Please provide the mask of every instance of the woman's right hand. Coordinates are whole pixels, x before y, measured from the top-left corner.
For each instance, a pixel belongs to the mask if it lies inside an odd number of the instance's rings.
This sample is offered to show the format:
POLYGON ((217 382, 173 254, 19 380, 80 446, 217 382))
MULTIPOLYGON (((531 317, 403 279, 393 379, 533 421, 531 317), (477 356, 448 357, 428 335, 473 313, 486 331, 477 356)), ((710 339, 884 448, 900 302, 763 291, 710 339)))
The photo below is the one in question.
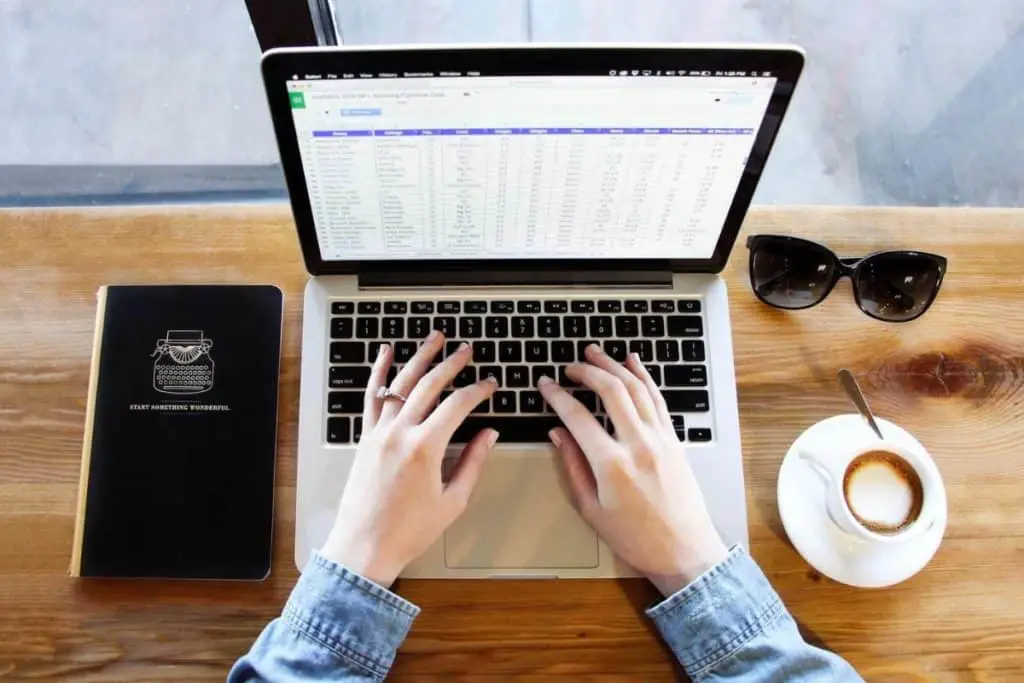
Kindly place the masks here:
POLYGON ((542 378, 538 389, 569 430, 557 427, 549 435, 562 457, 577 509, 620 558, 647 576, 664 595, 670 595, 725 558, 728 552, 712 523, 698 485, 681 444, 677 438, 662 395, 636 355, 632 353, 624 366, 609 357, 595 344, 586 349, 587 362, 568 366, 567 376, 597 393, 614 425, 615 436, 609 435, 585 406, 549 378, 542 378))

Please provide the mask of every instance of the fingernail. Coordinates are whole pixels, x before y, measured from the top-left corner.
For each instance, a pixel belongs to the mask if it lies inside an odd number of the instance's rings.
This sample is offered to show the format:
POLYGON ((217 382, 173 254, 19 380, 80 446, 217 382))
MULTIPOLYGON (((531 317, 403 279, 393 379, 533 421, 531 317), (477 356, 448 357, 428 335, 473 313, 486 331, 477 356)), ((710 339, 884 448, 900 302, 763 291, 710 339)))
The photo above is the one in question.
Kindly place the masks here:
POLYGON ((388 346, 387 344, 381 344, 378 349, 377 359, 382 359, 386 352, 387 352, 388 346))
POLYGON ((554 445, 557 447, 561 446, 562 439, 560 434, 557 430, 553 429, 549 431, 549 437, 554 445))
POLYGON ((493 448, 497 441, 500 435, 496 430, 491 430, 487 437, 487 444, 488 448, 493 448))
POLYGON ((437 330, 432 330, 429 334, 427 338, 427 341, 433 341, 439 338, 440 334, 441 333, 437 330))
POLYGON ((640 364, 640 359, 638 354, 634 352, 630 354, 630 359, 636 364, 640 364))
POLYGON ((459 352, 463 352, 470 348, 470 344, 466 342, 462 342, 459 347, 458 350, 459 352))
POLYGON ((499 384, 497 378, 492 374, 488 374, 485 378, 485 380, 497 386, 499 384))
POLYGON ((543 386, 552 383, 553 380, 547 375, 543 375, 539 377, 537 382, 538 386, 543 386))
POLYGON ((595 353, 600 353, 603 351, 602 350, 600 346, 596 344, 589 344, 587 348, 587 350, 595 353))

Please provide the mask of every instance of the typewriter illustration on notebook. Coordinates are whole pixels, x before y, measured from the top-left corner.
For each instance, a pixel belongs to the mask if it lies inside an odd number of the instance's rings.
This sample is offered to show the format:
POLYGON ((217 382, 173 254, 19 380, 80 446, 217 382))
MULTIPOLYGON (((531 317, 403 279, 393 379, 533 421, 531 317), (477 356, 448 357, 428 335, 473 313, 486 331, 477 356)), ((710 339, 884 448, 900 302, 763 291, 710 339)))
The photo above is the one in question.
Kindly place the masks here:
POLYGON ((153 370, 153 387, 158 392, 168 394, 199 394, 212 390, 214 383, 214 361, 209 355, 214 342, 205 336, 203 330, 168 330, 165 338, 157 340, 157 345, 151 356, 156 357, 153 370))

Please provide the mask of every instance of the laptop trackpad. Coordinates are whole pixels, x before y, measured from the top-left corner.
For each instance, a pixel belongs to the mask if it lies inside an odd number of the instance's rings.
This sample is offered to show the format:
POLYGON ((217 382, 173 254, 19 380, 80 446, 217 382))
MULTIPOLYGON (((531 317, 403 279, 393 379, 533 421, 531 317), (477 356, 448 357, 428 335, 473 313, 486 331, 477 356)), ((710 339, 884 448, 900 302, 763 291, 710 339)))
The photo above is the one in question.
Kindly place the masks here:
POLYGON ((539 449, 525 452, 494 452, 485 465, 467 509, 445 534, 445 559, 447 567, 493 569, 592 568, 600 564, 597 535, 572 507, 556 455, 539 449))

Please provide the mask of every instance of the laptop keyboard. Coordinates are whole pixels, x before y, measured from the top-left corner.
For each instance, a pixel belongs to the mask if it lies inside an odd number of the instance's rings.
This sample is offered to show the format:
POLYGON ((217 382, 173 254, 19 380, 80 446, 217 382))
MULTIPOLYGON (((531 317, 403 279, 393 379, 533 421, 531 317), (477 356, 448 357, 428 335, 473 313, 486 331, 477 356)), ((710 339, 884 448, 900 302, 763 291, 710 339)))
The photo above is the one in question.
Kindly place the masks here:
POLYGON ((447 341, 438 362, 467 341, 473 347, 473 363, 458 374, 448 392, 493 375, 500 385, 493 397, 479 406, 456 433, 453 443, 464 443, 484 427, 497 428, 505 442, 547 442, 547 432, 560 423, 535 387, 543 374, 555 379, 588 407, 611 434, 614 428, 595 393, 574 383, 564 374, 567 364, 584 360, 584 348, 595 342, 617 361, 624 362, 629 353, 636 352, 662 391, 679 439, 695 442, 711 441, 709 385, 701 303, 698 299, 624 298, 481 300, 434 299, 340 300, 331 301, 326 437, 327 443, 356 444, 361 436, 363 396, 380 343, 393 344, 394 358, 389 383, 433 328, 444 332, 447 341))

